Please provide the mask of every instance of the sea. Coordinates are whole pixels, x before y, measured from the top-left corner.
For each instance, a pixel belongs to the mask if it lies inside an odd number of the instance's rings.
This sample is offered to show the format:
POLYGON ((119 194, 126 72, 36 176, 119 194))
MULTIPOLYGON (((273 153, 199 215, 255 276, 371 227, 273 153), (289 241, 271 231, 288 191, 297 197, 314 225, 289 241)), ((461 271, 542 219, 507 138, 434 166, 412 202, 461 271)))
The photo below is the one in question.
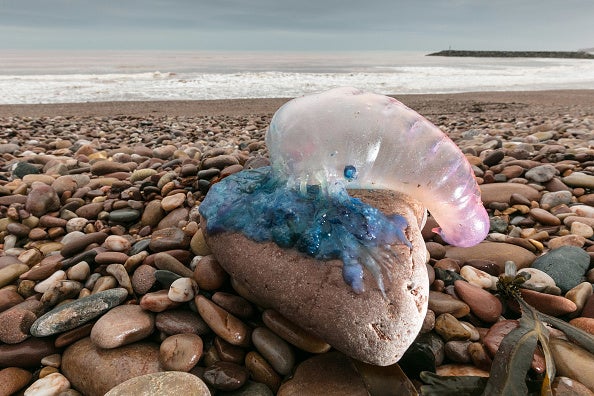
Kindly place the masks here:
POLYGON ((574 89, 594 89, 594 61, 585 59, 503 58, 461 58, 426 56, 428 52, 277 52, 155 51, 44 51, 0 50, 0 104, 70 103, 75 102, 183 100, 207 100, 214 99, 295 97, 340 86, 349 86, 384 94, 448 93, 461 92, 574 89))

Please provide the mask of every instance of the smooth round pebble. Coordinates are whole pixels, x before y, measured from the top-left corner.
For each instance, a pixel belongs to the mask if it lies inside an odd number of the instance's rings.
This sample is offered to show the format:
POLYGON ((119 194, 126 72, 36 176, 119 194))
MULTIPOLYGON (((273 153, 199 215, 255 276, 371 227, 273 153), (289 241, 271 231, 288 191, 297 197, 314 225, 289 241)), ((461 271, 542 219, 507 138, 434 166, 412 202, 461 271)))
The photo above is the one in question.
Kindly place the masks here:
POLYGON ((200 336, 193 334, 175 334, 162 341, 159 352, 159 359, 162 365, 165 370, 188 372, 196 365, 202 356, 203 348, 203 342, 200 336))

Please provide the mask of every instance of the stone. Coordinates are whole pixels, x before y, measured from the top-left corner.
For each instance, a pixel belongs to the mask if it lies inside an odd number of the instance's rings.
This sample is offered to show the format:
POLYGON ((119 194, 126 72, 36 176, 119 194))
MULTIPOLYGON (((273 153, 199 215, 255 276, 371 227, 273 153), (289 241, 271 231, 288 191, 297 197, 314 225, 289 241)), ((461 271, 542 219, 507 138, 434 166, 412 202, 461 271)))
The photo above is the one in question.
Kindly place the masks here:
POLYGON ((553 165, 549 164, 545 164, 532 168, 525 173, 525 177, 536 182, 541 183, 545 183, 551 180, 554 176, 558 174, 559 172, 553 165))
POLYGON ((189 333, 201 335, 210 332, 210 329, 200 316, 193 312, 180 309, 173 309, 162 312, 156 314, 155 325, 158 330, 168 335, 171 335, 185 333, 189 333))
POLYGON ((117 288, 100 292, 60 305, 38 318, 31 327, 30 332, 35 337, 43 337, 63 332, 77 327, 91 320, 123 302, 128 297, 128 292, 122 288, 117 288))
POLYGON ((25 205, 25 209, 33 215, 39 217, 49 212, 57 210, 60 208, 60 199, 52 187, 44 183, 38 182, 34 182, 29 193, 28 193, 25 205))
POLYGON ((594 189, 594 176, 590 175, 580 172, 574 172, 567 176, 562 178, 562 181, 569 186, 574 187, 581 187, 590 189, 594 189))
POLYGON ((154 258, 154 262, 156 267, 161 270, 167 270, 177 274, 183 277, 189 278, 193 278, 194 272, 174 257, 167 253, 162 252, 156 254, 154 258))
POLYGON ((434 291, 430 291, 429 296, 429 301, 428 306, 430 310, 434 311, 435 315, 440 315, 444 313, 448 313, 457 318, 462 318, 470 313, 470 307, 464 302, 447 294, 439 292, 434 291))
POLYGON ((198 287, 193 279, 189 278, 179 278, 172 282, 169 289, 168 294, 169 299, 175 302, 186 302, 191 301, 198 292, 198 287))
POLYGON ((72 236, 66 241, 62 240, 63 246, 60 251, 60 254, 65 258, 70 257, 85 250, 89 245, 95 243, 100 244, 104 242, 108 235, 102 232, 96 232, 85 234, 72 232, 66 236, 72 236))
POLYGON ((553 316, 560 316, 572 313, 578 309, 575 303, 568 299, 563 297, 539 292, 528 289, 519 289, 524 300, 538 310, 546 314, 553 316))
POLYGON ((138 266, 134 272, 131 279, 131 283, 133 288, 136 293, 141 295, 145 294, 152 288, 156 281, 155 274, 156 269, 154 267, 147 265, 143 264, 138 266))
POLYGON ((547 244, 550 250, 554 250, 564 246, 570 246, 579 248, 583 247, 586 242, 586 240, 583 236, 571 234, 565 235, 558 237, 553 238, 549 240, 547 244))
POLYGON ((570 342, 556 338, 550 338, 549 343, 549 347, 555 363, 557 375, 564 376, 574 379, 587 387, 590 391, 594 392, 594 376, 592 376, 592 367, 594 367, 594 354, 591 353, 570 342))
POLYGON ((347 357, 337 351, 315 356, 306 360, 299 365, 291 379, 282 384, 276 396, 324 395, 329 396, 368 396, 369 394, 365 383, 347 357))
POLYGON ((476 367, 471 365, 461 364, 445 364, 437 367, 436 374, 439 376, 464 376, 487 377, 491 376, 489 372, 476 367))
POLYGON ((90 335, 92 342, 99 347, 107 349, 115 348, 141 340, 147 337, 153 332, 154 326, 154 315, 150 312, 144 311, 139 305, 121 305, 113 308, 101 317, 94 325, 90 335))
POLYGON ((153 312, 160 312, 177 307, 180 303, 172 301, 168 298, 168 290, 157 290, 159 291, 146 293, 140 300, 139 304, 142 309, 147 310, 153 312))
POLYGON ((109 213, 109 220, 116 223, 120 223, 124 224, 131 223, 137 220, 140 216, 140 211, 130 208, 125 208, 121 209, 114 210, 109 213))
POLYGON ((482 242, 472 247, 466 247, 446 246, 446 257, 455 259, 461 262, 465 262, 472 259, 478 259, 491 261, 497 264, 501 273, 503 273, 505 268, 505 262, 510 260, 514 261, 518 269, 529 267, 536 258, 532 252, 522 247, 513 244, 496 242, 482 242))
POLYGON ((464 341, 456 341, 454 340, 446 342, 444 347, 445 355, 450 361, 457 363, 470 363, 472 360, 470 355, 469 348, 473 341, 468 340, 464 341))
POLYGON ((216 260, 213 255, 208 255, 201 258, 196 264, 194 271, 193 277, 201 289, 210 290, 215 290, 221 288, 224 283, 228 279, 228 275, 216 260))
POLYGON ((9 367, 0 370, 0 395, 9 395, 16 394, 16 392, 23 388, 31 381, 32 375, 29 371, 16 367, 9 367))
POLYGON ((517 274, 527 274, 531 277, 525 281, 522 285, 522 287, 537 291, 544 291, 556 287, 555 280, 546 273, 536 268, 531 267, 529 268, 525 268, 518 271, 517 274))
POLYGON ((17 344, 23 341, 29 337, 29 330, 31 326, 38 317, 30 310, 23 308, 21 308, 22 304, 18 305, 0 313, 0 342, 8 344, 17 344))
POLYGON ((594 234, 594 229, 589 225, 578 221, 574 221, 576 222, 571 223, 570 230, 571 233, 585 238, 589 238, 593 236, 594 234))
POLYGON ((586 332, 591 334, 594 335, 594 318, 582 317, 579 317, 572 319, 569 323, 574 326, 581 329, 586 332))
MULTIPOLYGON (((495 356, 504 337, 510 332, 519 326, 519 322, 516 320, 502 320, 492 325, 483 338, 483 343, 492 358, 495 356)), ((545 369, 545 364, 544 357, 541 352, 537 349, 533 356, 531 367, 538 373, 543 373, 545 369)))
POLYGON ((0 344, 0 367, 11 367, 30 368, 39 366, 42 358, 44 357, 59 352, 52 339, 42 339, 31 337, 17 344, 12 345, 8 344, 0 344))
POLYGON ((481 184, 479 187, 481 191, 481 199, 486 207, 493 202, 511 203, 511 198, 512 194, 517 194, 531 201, 533 200, 538 201, 539 196, 539 192, 535 189, 529 186, 517 183, 490 183, 486 184, 481 184))
POLYGON ((146 342, 139 342, 112 349, 103 349, 98 347, 87 337, 67 347, 63 354, 61 370, 65 377, 69 379, 73 388, 88 396, 103 396, 106 392, 129 379, 151 373, 162 371, 159 361, 159 346, 155 344, 146 342))
POLYGON ((541 208, 548 210, 552 208, 562 204, 569 205, 572 200, 572 193, 569 191, 557 191, 555 192, 545 192, 542 196, 540 200, 540 204, 541 208))
POLYGON ((530 215, 539 223, 543 225, 547 225, 556 226, 561 224, 561 220, 556 216, 545 210, 540 208, 534 208, 530 210, 530 215))
POLYGON ((147 374, 132 378, 116 386, 107 392, 105 396, 153 395, 166 396, 178 396, 182 395, 203 396, 210 396, 211 394, 206 384, 198 377, 189 373, 174 371, 162 372, 147 374))
POLYGON ((20 277, 20 275, 25 273, 30 269, 26 264, 14 263, 15 264, 10 264, 5 267, 0 268, 0 288, 10 284, 20 277))
POLYGON ((92 174, 99 176, 107 175, 107 174, 119 172, 129 172, 130 170, 129 166, 125 164, 113 161, 107 160, 101 160, 92 164, 90 170, 92 174))
POLYGON ((562 376, 556 376, 551 386, 552 391, 554 396, 594 396, 594 392, 591 391, 579 382, 570 378, 562 376))
POLYGON ((235 294, 218 291, 212 295, 212 301, 230 313, 240 318, 244 319, 248 319, 254 316, 256 310, 251 302, 240 296, 235 294))
POLYGON ((270 330, 264 327, 257 327, 252 332, 252 342, 258 351, 279 374, 284 375, 288 375, 292 371, 295 361, 295 355, 289 344, 270 330))
POLYGON ((551 250, 539 257, 533 262, 532 267, 540 270, 548 274, 555 282, 555 283, 564 293, 581 283, 590 265, 590 257, 583 249, 572 246, 563 246, 556 249, 551 250))
POLYGON ((199 229, 192 237, 190 243, 190 247, 193 253, 198 256, 207 256, 212 253, 210 248, 206 241, 204 234, 202 229, 199 229))
MULTIPOLYGON (((342 271, 343 263, 339 260, 329 260, 322 263, 293 249, 284 249, 271 242, 257 243, 238 233, 223 233, 207 236, 207 242, 220 265, 228 272, 237 284, 248 290, 259 301, 266 301, 269 306, 291 321, 297 323, 307 331, 316 335, 337 349, 359 360, 378 365, 389 365, 397 361, 413 341, 422 325, 427 308, 428 280, 426 269, 426 251, 419 227, 425 218, 425 209, 420 204, 403 195, 388 191, 356 191, 353 195, 388 213, 398 213, 407 219, 409 226, 405 231, 413 246, 413 251, 404 245, 396 245, 391 248, 394 256, 392 282, 385 283, 385 296, 379 289, 372 275, 365 270, 364 281, 364 292, 357 294, 344 282, 342 271)), ((202 220, 200 225, 205 226, 206 221, 202 220)))
POLYGON ((477 286, 461 280, 456 280, 454 283, 456 294, 465 302, 469 305, 471 312, 484 322, 492 323, 498 320, 502 312, 503 308, 499 299, 492 294, 477 286))
POLYGON ((213 332, 226 341, 234 345, 245 346, 249 345, 250 339, 250 328, 244 323, 236 317, 232 315, 202 295, 198 295, 194 300, 201 318, 206 322, 213 332))
POLYGON ((162 367, 166 370, 188 372, 196 365, 202 356, 203 348, 203 342, 199 335, 193 334, 176 334, 170 336, 163 340, 160 346, 160 360, 162 367))
POLYGON ((183 205, 185 201, 186 197, 186 194, 182 193, 175 193, 177 194, 170 195, 163 198, 161 202, 161 206, 164 211, 169 212, 183 205))
POLYGON ((219 361, 205 369, 203 377, 205 382, 216 389, 226 391, 236 390, 246 383, 249 375, 248 370, 244 367, 234 363, 219 361))
POLYGON ((262 318, 265 325, 275 333, 286 341, 302 350, 312 353, 326 353, 331 347, 331 346, 319 338, 307 332, 297 325, 285 318, 277 312, 271 309, 263 311, 262 318))
POLYGON ((447 313, 445 313, 438 316, 435 321, 435 330, 445 341, 458 340, 469 340, 471 335, 470 331, 463 326, 455 317, 447 313))
POLYGON ((460 271, 460 275, 467 281, 471 284, 475 285, 484 289, 496 290, 496 285, 498 278, 485 272, 470 265, 464 265, 460 271))
POLYGON ((58 395, 67 390, 70 389, 70 383, 66 377, 59 373, 53 373, 37 380, 30 386, 25 390, 24 395, 25 396, 52 395, 58 395))
POLYGON ((593 293, 593 287, 591 283, 587 282, 582 282, 570 290, 565 294, 565 298, 569 299, 575 303, 577 308, 575 312, 577 315, 581 312, 585 304, 588 299, 593 293))

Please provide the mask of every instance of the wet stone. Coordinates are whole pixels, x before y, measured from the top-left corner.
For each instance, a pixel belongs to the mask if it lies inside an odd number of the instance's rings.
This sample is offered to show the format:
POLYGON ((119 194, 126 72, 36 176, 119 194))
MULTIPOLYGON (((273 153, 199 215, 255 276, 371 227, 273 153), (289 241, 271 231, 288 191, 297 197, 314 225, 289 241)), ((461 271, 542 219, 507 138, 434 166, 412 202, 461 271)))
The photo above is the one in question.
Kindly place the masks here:
POLYGON ((162 366, 166 370, 188 372, 196 365, 202 356, 203 346, 202 338, 195 334, 176 334, 170 336, 163 340, 160 346, 159 358, 162 366))
POLYGON ((90 337, 94 344, 99 347, 108 349, 115 348, 135 342, 144 339, 152 333, 154 328, 154 317, 152 313, 145 311, 138 305, 122 305, 113 308, 101 317, 95 324, 91 332, 90 337))
POLYGON ((66 391, 70 388, 70 383, 66 377, 59 373, 52 373, 37 380, 30 386, 25 390, 24 394, 25 396, 44 395, 58 395, 66 391))
POLYGON ((436 318, 435 325, 435 330, 443 339, 447 341, 456 340, 468 340, 471 335, 469 331, 464 327, 459 322, 453 315, 446 313, 440 315, 436 318))
POLYGON ((316 336, 309 333, 285 318, 276 311, 269 309, 262 314, 262 319, 266 326, 283 339, 301 349, 311 353, 322 353, 327 352, 331 346, 316 336))
POLYGON ((157 314, 156 316, 155 325, 158 330, 168 335, 171 335, 183 333, 189 333, 201 335, 209 332, 210 330, 207 324, 203 321, 201 317, 195 313, 190 311, 178 309, 171 309, 157 314))
POLYGON ((248 378, 248 371, 245 367, 229 362, 225 362, 219 361, 208 367, 204 372, 204 379, 206 383, 212 386, 216 389, 227 391, 238 389, 246 383, 248 378))
POLYGON ((284 375, 289 374, 292 370, 295 360, 294 352, 287 342, 265 327, 258 327, 252 331, 252 341, 255 347, 279 374, 284 375))
POLYGON ((118 288, 101 292, 58 306, 37 319, 31 327, 30 332, 35 337, 43 337, 63 332, 79 326, 91 320, 123 302, 129 294, 124 288, 118 288))
POLYGON ((28 384, 32 377, 32 374, 28 371, 21 368, 15 367, 7 367, 9 368, 0 369, 0 395, 9 395, 16 394, 16 392, 23 388, 28 384))
POLYGON ((168 298, 168 290, 159 290, 159 291, 147 293, 141 299, 139 305, 145 310, 153 312, 162 312, 169 309, 177 307, 180 303, 172 301, 168 298))
POLYGON ((131 223, 135 221, 140 217, 140 213, 137 209, 125 208, 123 209, 117 209, 109 213, 109 220, 116 223, 131 223))
POLYGON ((226 341, 234 345, 243 346, 249 345, 250 339, 250 328, 240 320, 223 309, 202 295, 199 295, 194 299, 200 315, 213 331, 220 337, 226 341))

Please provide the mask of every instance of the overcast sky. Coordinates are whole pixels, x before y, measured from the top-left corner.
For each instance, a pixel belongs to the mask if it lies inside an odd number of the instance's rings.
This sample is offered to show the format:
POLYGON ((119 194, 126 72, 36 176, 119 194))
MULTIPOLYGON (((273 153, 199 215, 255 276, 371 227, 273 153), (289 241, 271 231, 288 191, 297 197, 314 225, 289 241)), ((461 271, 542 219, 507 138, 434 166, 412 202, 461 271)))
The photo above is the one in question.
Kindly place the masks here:
POLYGON ((0 0, 0 49, 129 49, 218 50, 427 50, 454 49, 527 50, 572 50, 594 47, 594 0, 209 0, 0 0))

